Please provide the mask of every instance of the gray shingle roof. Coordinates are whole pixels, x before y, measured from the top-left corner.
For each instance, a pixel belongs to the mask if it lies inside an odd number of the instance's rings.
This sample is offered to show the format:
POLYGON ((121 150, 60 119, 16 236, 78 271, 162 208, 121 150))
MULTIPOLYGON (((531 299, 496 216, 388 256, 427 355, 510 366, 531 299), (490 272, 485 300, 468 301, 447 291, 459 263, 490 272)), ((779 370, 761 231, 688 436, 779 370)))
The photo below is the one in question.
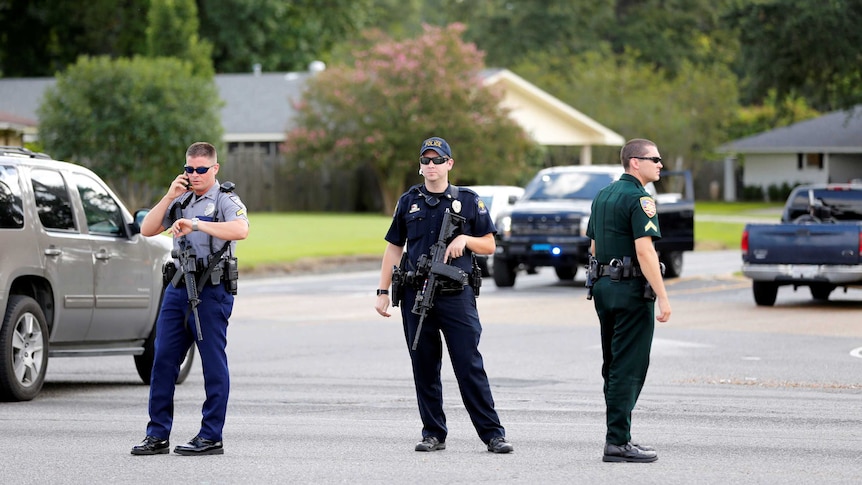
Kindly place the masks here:
POLYGON ((849 111, 835 111, 819 117, 733 141, 720 146, 717 151, 728 153, 732 152, 739 153, 862 153, 862 104, 849 111))
MULTIPOLYGON (((215 80, 221 97, 225 102, 222 112, 222 119, 227 141, 283 141, 287 125, 293 113, 291 101, 299 99, 306 80, 311 74, 307 72, 297 73, 285 73, 263 73, 256 76, 248 73, 216 75, 215 80)), ((37 111, 47 87, 55 85, 55 78, 0 78, 0 111, 22 118, 38 120, 37 111)))
POLYGON ((222 110, 222 120, 227 141, 282 141, 293 113, 292 103, 299 100, 307 79, 312 74, 304 73, 262 73, 258 75, 240 74, 220 74, 215 77, 215 81, 225 105, 222 110))

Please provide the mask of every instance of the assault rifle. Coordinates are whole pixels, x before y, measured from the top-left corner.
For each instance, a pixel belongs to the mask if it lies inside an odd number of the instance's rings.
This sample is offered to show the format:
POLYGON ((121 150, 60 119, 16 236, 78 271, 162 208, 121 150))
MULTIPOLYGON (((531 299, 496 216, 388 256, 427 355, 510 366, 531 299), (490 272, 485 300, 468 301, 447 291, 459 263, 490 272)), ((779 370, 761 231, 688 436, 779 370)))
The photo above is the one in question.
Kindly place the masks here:
POLYGON ((459 268, 448 264, 444 259, 448 242, 465 221, 464 217, 453 213, 447 210, 444 214, 443 220, 437 242, 430 247, 430 255, 423 254, 418 261, 416 271, 417 276, 425 275, 424 283, 421 290, 417 295, 411 312, 420 316, 411 350, 416 350, 423 323, 433 305, 438 292, 445 281, 463 286, 468 283, 468 274, 459 268))
POLYGON ((179 260, 180 266, 172 282, 175 287, 178 285, 180 277, 184 277, 190 309, 193 314, 195 322, 198 340, 202 342, 203 338, 197 307, 200 302, 199 294, 195 274, 197 267, 197 259, 192 245, 184 236, 179 239, 180 250, 173 249, 171 256, 179 260))

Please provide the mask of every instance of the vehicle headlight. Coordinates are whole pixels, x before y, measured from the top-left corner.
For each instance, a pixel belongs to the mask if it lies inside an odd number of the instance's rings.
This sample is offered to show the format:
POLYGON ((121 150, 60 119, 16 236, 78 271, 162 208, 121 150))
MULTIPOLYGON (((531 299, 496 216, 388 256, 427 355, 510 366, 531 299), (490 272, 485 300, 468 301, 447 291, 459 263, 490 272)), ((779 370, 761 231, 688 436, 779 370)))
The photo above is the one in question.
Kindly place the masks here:
POLYGON ((497 227, 498 232, 502 237, 507 238, 511 236, 512 220, 510 216, 503 216, 498 220, 497 227))
POLYGON ((580 221, 579 235, 582 236, 586 236, 587 232, 587 229, 589 221, 589 217, 582 217, 580 221))

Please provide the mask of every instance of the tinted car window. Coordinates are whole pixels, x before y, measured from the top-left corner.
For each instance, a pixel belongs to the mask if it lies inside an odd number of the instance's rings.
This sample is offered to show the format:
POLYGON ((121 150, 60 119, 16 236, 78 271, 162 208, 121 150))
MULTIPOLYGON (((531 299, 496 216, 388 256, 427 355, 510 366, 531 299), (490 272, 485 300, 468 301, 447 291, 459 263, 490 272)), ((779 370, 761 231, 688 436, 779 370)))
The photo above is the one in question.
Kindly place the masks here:
POLYGON ((587 199, 592 200, 601 189, 613 182, 614 176, 607 174, 569 173, 555 173, 543 174, 535 179, 526 187, 524 199, 535 200, 587 199))
POLYGON ((95 180, 88 176, 75 173, 72 177, 80 195, 86 218, 88 229, 91 234, 115 236, 123 235, 123 220, 121 211, 117 203, 105 189, 95 180))
POLYGON ((70 199, 65 183, 59 172, 51 170, 35 169, 31 171, 31 177, 37 212, 42 224, 46 229, 75 231, 74 222, 70 199))
POLYGON ((786 220, 792 220, 800 216, 809 214, 809 206, 810 202, 824 206, 829 209, 829 215, 836 220, 862 220, 862 196, 858 190, 850 189, 846 190, 832 189, 815 189, 811 190, 800 190, 795 193, 786 210, 786 220))
POLYGON ((10 166, 0 166, 0 229, 19 229, 23 227, 24 218, 17 168, 10 166))

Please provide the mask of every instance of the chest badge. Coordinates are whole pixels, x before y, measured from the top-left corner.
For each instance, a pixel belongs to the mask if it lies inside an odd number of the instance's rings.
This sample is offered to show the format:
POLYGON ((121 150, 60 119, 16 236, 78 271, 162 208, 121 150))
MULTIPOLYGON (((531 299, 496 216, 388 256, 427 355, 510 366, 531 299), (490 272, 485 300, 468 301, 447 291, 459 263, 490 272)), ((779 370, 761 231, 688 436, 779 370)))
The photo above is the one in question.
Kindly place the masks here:
POLYGON ((411 206, 408 213, 412 213, 417 212, 420 210, 417 204, 413 203, 411 206))
POLYGON ((462 206, 461 202, 457 199, 453 201, 451 205, 452 209, 455 213, 460 213, 462 206))
POLYGON ((212 216, 215 210, 215 204, 211 202, 210 201, 205 208, 204 213, 205 216, 212 216))

